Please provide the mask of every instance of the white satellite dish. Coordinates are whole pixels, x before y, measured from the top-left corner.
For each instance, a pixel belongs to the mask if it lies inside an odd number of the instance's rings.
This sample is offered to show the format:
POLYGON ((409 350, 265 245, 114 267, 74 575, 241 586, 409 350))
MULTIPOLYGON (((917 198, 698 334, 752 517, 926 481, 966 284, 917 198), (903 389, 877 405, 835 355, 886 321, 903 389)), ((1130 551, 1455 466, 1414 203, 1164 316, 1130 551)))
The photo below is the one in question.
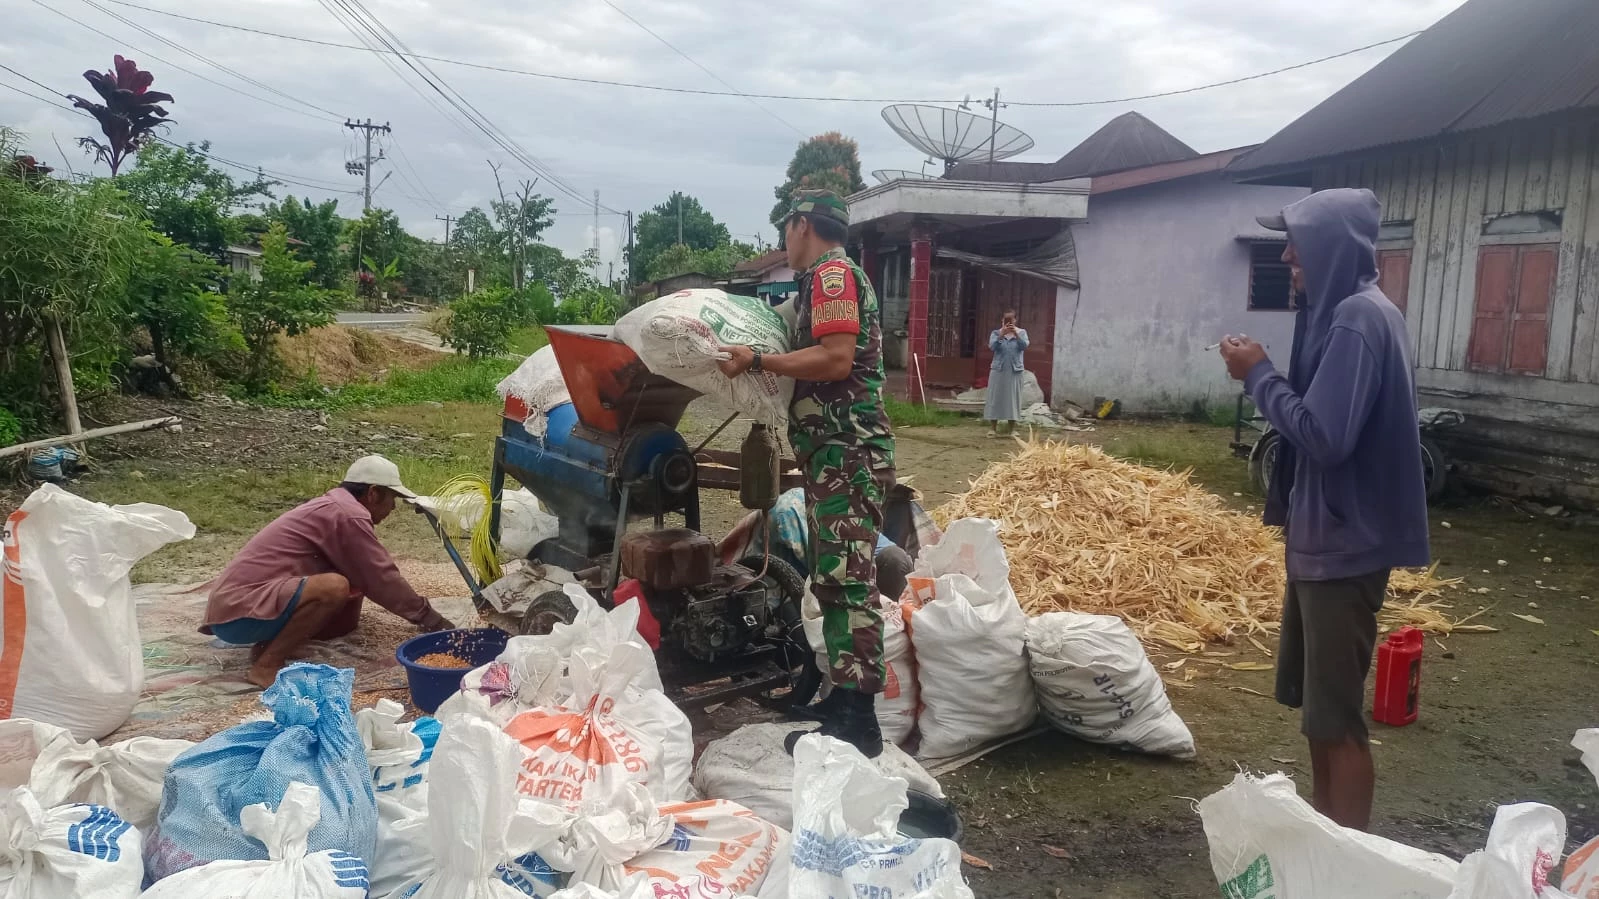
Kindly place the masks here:
POLYGON ((943 161, 946 173, 956 163, 1006 159, 1024 153, 1034 146, 1033 140, 1019 129, 966 111, 922 104, 894 104, 884 108, 882 114, 885 121, 900 137, 927 155, 943 161))
POLYGON ((879 169, 872 172, 872 176, 877 179, 880 184, 884 184, 899 180, 936 180, 936 176, 932 176, 919 171, 899 169, 879 169))

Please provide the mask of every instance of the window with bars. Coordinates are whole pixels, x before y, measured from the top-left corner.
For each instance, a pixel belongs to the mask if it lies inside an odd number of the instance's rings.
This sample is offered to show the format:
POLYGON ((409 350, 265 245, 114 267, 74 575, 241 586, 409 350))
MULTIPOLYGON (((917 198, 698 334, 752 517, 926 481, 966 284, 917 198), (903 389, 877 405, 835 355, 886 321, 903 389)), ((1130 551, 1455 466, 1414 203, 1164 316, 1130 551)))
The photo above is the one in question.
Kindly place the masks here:
POLYGON ((1288 310, 1294 308, 1290 267, 1280 259, 1286 247, 1286 241, 1255 241, 1250 244, 1250 271, 1248 297, 1248 309, 1253 310, 1288 310))

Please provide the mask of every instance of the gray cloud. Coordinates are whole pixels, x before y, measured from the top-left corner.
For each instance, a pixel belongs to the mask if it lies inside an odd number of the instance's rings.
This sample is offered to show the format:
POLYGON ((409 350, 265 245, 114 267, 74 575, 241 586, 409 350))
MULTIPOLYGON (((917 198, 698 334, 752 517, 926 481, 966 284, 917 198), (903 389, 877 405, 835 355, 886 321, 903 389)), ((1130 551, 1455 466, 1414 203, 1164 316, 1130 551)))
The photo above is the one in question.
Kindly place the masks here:
MULTIPOLYGON (((985 4, 899 0, 817 0, 801 9, 752 0, 615 0, 620 7, 742 91, 935 99, 988 96, 996 84, 1014 100, 1086 100, 1172 90, 1288 65, 1426 27, 1462 0, 1412 0, 1403 4, 1212 0, 990 0, 985 4)), ((765 101, 673 94, 561 82, 432 63, 434 70, 537 159, 587 198, 597 188, 606 207, 642 212, 677 188, 695 194, 742 239, 772 234, 764 219, 789 158, 801 137, 836 129, 860 141, 863 168, 920 168, 921 158, 883 125, 875 104, 765 101)), ((496 193, 486 158, 506 161, 506 154, 440 115, 371 53, 293 43, 108 5, 126 18, 289 94, 345 115, 391 122, 397 147, 378 171, 394 173, 377 196, 417 234, 439 237, 444 227, 432 217, 485 203, 496 193)), ((84 68, 106 68, 117 51, 156 71, 158 87, 175 94, 173 141, 210 140, 218 155, 355 191, 360 182, 343 171, 358 145, 340 122, 283 111, 234 92, 261 93, 96 11, 80 0, 44 1, 118 38, 108 41, 26 0, 7 0, 0 60, 59 90, 82 93, 84 68), (220 88, 134 50, 137 46, 228 85, 220 88)), ((368 7, 415 51, 500 66, 696 89, 722 89, 713 79, 599 0, 534 5, 516 0, 368 0, 368 7)), ((1270 78, 1180 97, 1080 108, 1008 107, 1001 119, 1029 131, 1038 144, 1025 159, 1054 159, 1112 116, 1135 108, 1202 152, 1260 141, 1382 58, 1388 47, 1270 78)), ((167 0, 138 0, 174 12, 341 43, 354 38, 314 0, 217 0, 203 5, 167 0)), ((74 167, 89 167, 72 140, 88 131, 88 120, 0 89, 0 121, 27 131, 34 154, 57 160, 57 139, 74 167)), ((574 253, 592 241, 591 208, 544 185, 561 211, 550 238, 574 253)), ((601 217, 604 262, 618 251, 621 218, 601 217)), ((337 194, 347 215, 359 211, 359 196, 337 194)), ((531 175, 508 161, 503 174, 512 181, 531 175)), ((330 193, 288 185, 282 191, 326 197, 330 193)), ((0 82, 28 87, 2 71, 0 82)))

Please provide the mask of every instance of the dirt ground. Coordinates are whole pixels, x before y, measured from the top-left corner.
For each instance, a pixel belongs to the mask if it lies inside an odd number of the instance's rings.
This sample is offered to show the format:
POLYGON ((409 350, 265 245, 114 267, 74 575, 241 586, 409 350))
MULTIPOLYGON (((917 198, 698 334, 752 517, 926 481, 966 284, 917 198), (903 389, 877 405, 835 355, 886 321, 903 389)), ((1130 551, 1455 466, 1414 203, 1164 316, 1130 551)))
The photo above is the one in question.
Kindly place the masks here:
MULTIPOLYGON (((1375 829, 1385 836, 1459 857, 1481 846, 1496 805, 1523 800, 1546 801, 1566 811, 1572 847, 1599 833, 1599 790, 1567 744, 1576 728, 1599 725, 1593 690, 1599 674, 1599 563, 1593 519, 1457 495, 1433 510, 1434 551, 1443 576, 1465 577, 1466 587, 1450 595, 1460 614, 1488 607, 1481 619, 1501 631, 1427 641, 1419 722, 1404 729, 1373 726, 1379 777, 1375 829)), ((1225 671, 1172 693, 1172 703, 1193 731, 1201 755, 1193 763, 1144 758, 1050 734, 1010 746, 944 780, 966 819, 965 849, 991 867, 967 869, 979 897, 1210 897, 1217 891, 1195 802, 1225 785, 1239 769, 1288 772, 1308 791, 1308 759, 1295 715, 1271 701, 1272 672, 1225 671)), ((202 537, 156 554, 136 571, 136 580, 195 581, 212 574, 247 537, 278 512, 331 486, 350 458, 370 450, 394 456, 416 490, 431 489, 453 474, 486 471, 498 418, 493 407, 450 404, 333 414, 260 410, 214 401, 175 408, 192 422, 181 435, 150 434, 95 443, 97 470, 76 488, 93 498, 112 502, 159 501, 185 510, 201 528, 202 537)), ((1208 426, 1165 423, 1110 423, 1069 438, 1099 442, 1123 456, 1182 468, 1241 509, 1254 504, 1243 465, 1228 453, 1229 431, 1208 426)), ((899 434, 899 471, 934 507, 1012 446, 970 425, 903 429, 899 434)), ((379 531, 396 553, 447 589, 449 574, 438 544, 416 516, 397 515, 379 531)), ((717 533, 742 514, 733 496, 706 499, 706 530, 717 533)), ((696 408, 683 428, 696 439, 721 421, 715 410, 696 408)), ((26 494, 13 486, 0 493, 0 509, 7 511, 26 494)), ((745 429, 735 424, 716 443, 735 448, 745 429)), ((120 420, 161 412, 141 406, 118 411, 120 420)))

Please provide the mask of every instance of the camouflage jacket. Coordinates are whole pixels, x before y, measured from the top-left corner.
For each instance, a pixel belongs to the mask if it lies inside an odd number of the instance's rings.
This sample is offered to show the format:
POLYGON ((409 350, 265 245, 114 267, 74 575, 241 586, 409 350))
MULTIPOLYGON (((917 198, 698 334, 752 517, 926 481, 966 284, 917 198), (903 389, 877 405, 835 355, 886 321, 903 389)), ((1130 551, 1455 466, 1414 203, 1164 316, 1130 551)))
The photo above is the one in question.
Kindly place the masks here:
POLYGON ((795 350, 819 344, 821 336, 834 333, 856 334, 856 352, 851 371, 845 379, 833 382, 797 380, 790 410, 789 438, 800 460, 805 460, 822 445, 864 446, 877 451, 881 458, 876 467, 893 467, 894 440, 882 397, 885 379, 882 356, 881 315, 877 297, 863 270, 849 259, 841 247, 826 254, 798 279, 799 292, 793 346, 795 350))

